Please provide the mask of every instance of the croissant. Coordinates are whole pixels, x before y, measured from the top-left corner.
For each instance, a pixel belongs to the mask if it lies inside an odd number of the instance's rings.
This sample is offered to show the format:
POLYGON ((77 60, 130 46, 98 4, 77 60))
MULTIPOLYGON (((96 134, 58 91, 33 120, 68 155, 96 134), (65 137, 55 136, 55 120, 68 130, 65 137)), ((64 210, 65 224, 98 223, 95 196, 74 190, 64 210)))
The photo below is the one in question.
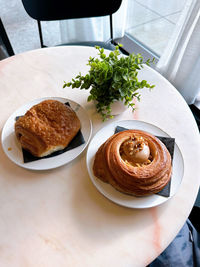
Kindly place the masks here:
POLYGON ((93 167, 93 172, 95 176, 104 182, 108 183, 114 187, 114 188, 123 193, 136 196, 144 196, 159 192, 163 189, 170 180, 172 171, 171 156, 166 147, 158 138, 149 133, 139 130, 126 130, 113 135, 104 143, 99 148, 95 156, 93 167))
POLYGON ((45 100, 29 109, 26 114, 18 119, 15 124, 15 134, 21 145, 24 149, 29 151, 33 155, 39 157, 46 156, 56 151, 64 149, 70 142, 75 136, 78 132, 81 126, 80 121, 75 112, 68 106, 56 100, 45 100))

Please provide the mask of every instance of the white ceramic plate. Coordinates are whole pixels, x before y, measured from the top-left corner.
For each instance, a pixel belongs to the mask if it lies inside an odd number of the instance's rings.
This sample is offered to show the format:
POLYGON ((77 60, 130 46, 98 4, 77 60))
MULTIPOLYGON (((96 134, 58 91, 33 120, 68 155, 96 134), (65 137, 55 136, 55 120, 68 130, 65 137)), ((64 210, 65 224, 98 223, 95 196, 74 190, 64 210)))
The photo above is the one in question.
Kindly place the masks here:
POLYGON ((112 201, 120 205, 131 208, 148 208, 156 206, 161 204, 165 202, 171 198, 177 191, 181 183, 183 175, 184 169, 184 164, 181 152, 176 144, 175 145, 173 163, 173 172, 171 182, 171 188, 169 197, 165 197, 154 194, 150 196, 142 197, 136 197, 123 194, 116 190, 110 185, 101 181, 94 176, 92 168, 94 160, 95 155, 98 149, 110 136, 114 134, 116 126, 120 126, 129 129, 138 129, 143 130, 157 136, 170 137, 169 135, 159 128, 155 126, 148 123, 136 120, 128 120, 122 121, 114 122, 104 127, 98 131, 91 141, 88 147, 87 154, 87 166, 90 177, 93 183, 98 190, 106 197, 112 201))
POLYGON ((55 168, 63 165, 69 162, 77 157, 86 147, 90 139, 92 131, 92 125, 90 120, 84 108, 77 103, 71 100, 63 98, 55 97, 48 97, 34 100, 28 103, 21 107, 12 114, 8 119, 3 128, 2 133, 1 140, 4 152, 5 152, 9 159, 19 166, 29 169, 36 170, 45 170, 55 168), (14 127, 16 117, 19 116, 24 115, 26 111, 34 105, 39 103, 47 99, 52 99, 57 100, 63 103, 68 102, 73 110, 75 111, 81 122, 81 131, 85 141, 85 143, 75 148, 53 157, 41 159, 27 163, 23 163, 23 156, 21 147, 15 136, 14 127))

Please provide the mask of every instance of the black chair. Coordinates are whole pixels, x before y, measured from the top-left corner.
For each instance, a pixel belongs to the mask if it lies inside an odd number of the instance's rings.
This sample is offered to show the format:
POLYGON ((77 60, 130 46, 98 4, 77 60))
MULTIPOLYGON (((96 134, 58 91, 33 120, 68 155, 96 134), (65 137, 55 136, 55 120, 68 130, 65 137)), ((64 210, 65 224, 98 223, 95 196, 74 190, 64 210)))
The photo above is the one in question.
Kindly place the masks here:
POLYGON ((74 0, 70 1, 64 0, 22 0, 23 5, 26 11, 32 18, 37 20, 40 39, 41 47, 45 47, 42 34, 41 21, 48 21, 61 20, 82 18, 86 18, 104 16, 110 15, 110 39, 108 43, 102 42, 85 42, 71 43, 68 45, 82 45, 91 46, 98 45, 107 49, 112 50, 114 49, 114 45, 112 44, 113 38, 113 29, 112 14, 116 12, 119 8, 121 4, 122 0, 102 0, 98 2, 91 0, 78 1, 74 0))
POLYGON ((14 52, 10 42, 7 34, 1 19, 0 17, 0 45, 3 49, 3 51, 0 51, 1 53, 2 60, 3 59, 9 56, 13 56, 14 54, 14 52))

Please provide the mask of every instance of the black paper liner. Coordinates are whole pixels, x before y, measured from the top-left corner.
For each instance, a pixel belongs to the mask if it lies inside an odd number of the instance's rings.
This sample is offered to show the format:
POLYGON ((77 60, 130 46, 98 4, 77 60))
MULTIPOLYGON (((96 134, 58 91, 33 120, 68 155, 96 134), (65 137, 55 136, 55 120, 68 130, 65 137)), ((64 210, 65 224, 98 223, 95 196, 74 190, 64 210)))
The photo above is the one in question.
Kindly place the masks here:
MULTIPOLYGON (((156 136, 160 141, 164 143, 168 150, 171 156, 172 160, 173 163, 174 148, 175 144, 175 138, 167 137, 156 136)), ((160 192, 156 193, 156 194, 164 197, 168 197, 170 196, 171 182, 171 178, 169 182, 160 192)), ((116 133, 127 130, 129 129, 119 126, 118 125, 115 129, 115 133, 116 133)))
MULTIPOLYGON (((38 157, 34 156, 29 152, 22 148, 23 157, 24 163, 28 163, 34 161, 49 158, 54 157, 61 154, 65 153, 65 152, 75 148, 85 143, 85 141, 82 133, 81 130, 79 130, 75 137, 74 137, 68 145, 68 146, 61 150, 55 152, 49 155, 42 157, 38 157)), ((16 118, 16 122, 20 117, 22 116, 17 116, 16 118)), ((69 102, 68 102, 64 104, 70 106, 69 102)))

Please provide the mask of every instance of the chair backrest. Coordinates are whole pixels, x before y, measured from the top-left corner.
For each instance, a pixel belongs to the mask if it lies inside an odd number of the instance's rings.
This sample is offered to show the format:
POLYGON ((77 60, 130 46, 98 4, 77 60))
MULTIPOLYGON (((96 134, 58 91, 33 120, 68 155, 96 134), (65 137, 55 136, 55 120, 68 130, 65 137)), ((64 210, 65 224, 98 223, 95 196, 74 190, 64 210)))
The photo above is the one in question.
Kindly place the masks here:
POLYGON ((23 5, 27 13, 33 18, 40 21, 62 20, 67 19, 85 18, 102 16, 111 15, 116 12, 119 8, 121 4, 122 0, 103 0, 99 1, 91 0, 78 0, 80 1, 72 0, 71 1, 65 0, 22 0, 23 5))

